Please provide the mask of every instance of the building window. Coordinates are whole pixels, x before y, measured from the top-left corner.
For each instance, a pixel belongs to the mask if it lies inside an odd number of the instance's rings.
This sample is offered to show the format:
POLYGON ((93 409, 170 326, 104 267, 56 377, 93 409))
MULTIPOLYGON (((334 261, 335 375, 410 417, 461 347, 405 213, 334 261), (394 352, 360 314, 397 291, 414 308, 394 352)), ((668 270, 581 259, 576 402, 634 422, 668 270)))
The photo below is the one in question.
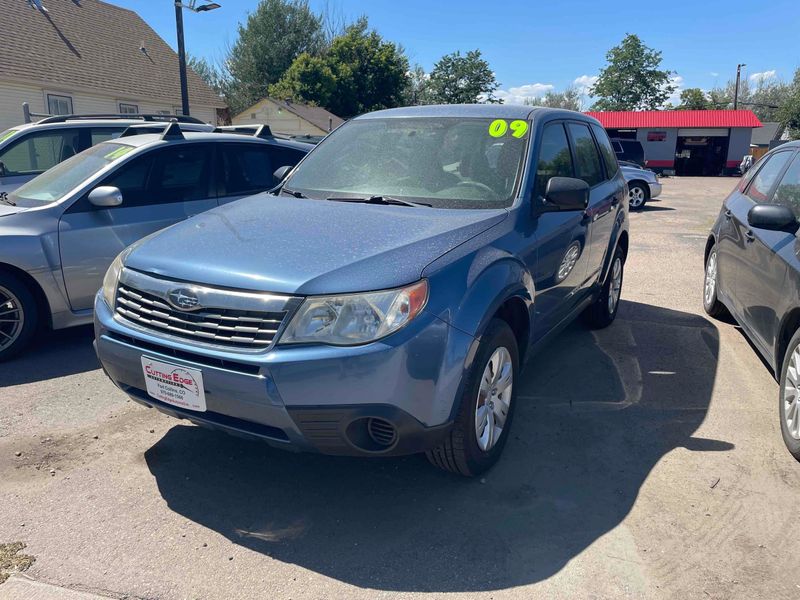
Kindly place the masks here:
POLYGON ((138 105, 127 103, 119 103, 119 110, 120 114, 138 114, 139 112, 138 105))
POLYGON ((72 98, 68 96, 51 94, 47 94, 48 113, 52 115, 68 115, 73 114, 73 107, 72 98))

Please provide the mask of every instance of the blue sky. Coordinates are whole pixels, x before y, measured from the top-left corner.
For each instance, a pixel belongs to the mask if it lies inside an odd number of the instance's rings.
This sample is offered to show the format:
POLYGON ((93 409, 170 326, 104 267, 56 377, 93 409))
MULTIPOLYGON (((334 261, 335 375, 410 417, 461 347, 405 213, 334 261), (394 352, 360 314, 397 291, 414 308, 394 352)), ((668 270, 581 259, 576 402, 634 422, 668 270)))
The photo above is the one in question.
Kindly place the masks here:
MULTIPOLYGON (((746 63, 746 76, 775 72, 775 76, 789 80, 800 61, 800 46, 797 42, 800 13, 797 0, 770 0, 763 2, 736 0, 673 0, 657 8, 642 2, 611 3, 600 0, 512 0, 489 2, 485 0, 369 0, 310 0, 315 11, 327 7, 350 19, 366 13, 372 25, 386 38, 404 46, 412 64, 419 63, 428 71, 439 57, 455 50, 480 49, 496 74, 507 101, 521 101, 523 97, 540 93, 552 86, 558 90, 573 82, 589 83, 605 63, 605 53, 629 32, 636 33, 650 46, 663 51, 663 66, 677 72, 680 86, 710 88, 735 76, 736 63, 746 63)), ((223 7, 211 13, 196 15, 185 11, 186 41, 188 52, 213 59, 221 57, 224 47, 236 40, 236 26, 256 4, 256 0, 218 0, 223 7)), ((136 10, 162 37, 175 47, 175 22, 171 3, 166 0, 111 0, 116 4, 136 10)))

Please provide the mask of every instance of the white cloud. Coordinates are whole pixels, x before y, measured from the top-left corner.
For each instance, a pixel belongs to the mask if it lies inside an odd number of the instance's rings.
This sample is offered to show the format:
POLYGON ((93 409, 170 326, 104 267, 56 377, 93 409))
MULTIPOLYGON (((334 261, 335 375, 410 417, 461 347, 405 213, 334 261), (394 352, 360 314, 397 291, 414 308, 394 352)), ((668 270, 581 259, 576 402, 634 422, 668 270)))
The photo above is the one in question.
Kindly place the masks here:
POLYGON ((551 84, 537 83, 532 83, 516 87, 512 87, 507 90, 500 89, 495 92, 496 97, 503 100, 507 104, 523 104, 526 98, 533 98, 542 96, 548 92, 554 90, 555 86, 551 84))
POLYGON ((759 72, 753 73, 749 76, 750 82, 758 83, 766 81, 777 77, 777 71, 773 69, 774 70, 768 70, 763 72, 759 72))
POLYGON ((717 72, 713 72, 713 71, 708 74, 713 77, 718 77, 719 75, 719 73, 717 72))
POLYGON ((680 75, 676 75, 670 78, 670 82, 675 88, 671 95, 667 99, 665 102, 665 105, 671 104, 676 105, 680 104, 680 95, 683 90, 684 78, 680 75))
POLYGON ((587 95, 590 88, 598 81, 598 76, 581 75, 574 80, 573 84, 578 90, 582 95, 587 95))

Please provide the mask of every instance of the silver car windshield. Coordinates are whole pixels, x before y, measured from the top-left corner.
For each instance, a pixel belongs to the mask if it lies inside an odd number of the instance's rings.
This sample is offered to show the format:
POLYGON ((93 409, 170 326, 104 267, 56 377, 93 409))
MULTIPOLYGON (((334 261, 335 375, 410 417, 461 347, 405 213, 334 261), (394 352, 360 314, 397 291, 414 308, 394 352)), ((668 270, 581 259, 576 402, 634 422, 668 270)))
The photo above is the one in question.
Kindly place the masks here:
POLYGON ((9 200, 21 206, 36 206, 59 201, 69 192, 116 160, 120 159, 135 148, 129 145, 107 142, 92 147, 56 165, 9 194, 9 200))
POLYGON ((354 120, 340 127, 309 154, 285 183, 286 189, 312 198, 363 197, 381 196, 428 204, 438 208, 497 208, 509 206, 513 201, 520 176, 529 137, 528 121, 484 118, 436 117, 395 118, 354 120))

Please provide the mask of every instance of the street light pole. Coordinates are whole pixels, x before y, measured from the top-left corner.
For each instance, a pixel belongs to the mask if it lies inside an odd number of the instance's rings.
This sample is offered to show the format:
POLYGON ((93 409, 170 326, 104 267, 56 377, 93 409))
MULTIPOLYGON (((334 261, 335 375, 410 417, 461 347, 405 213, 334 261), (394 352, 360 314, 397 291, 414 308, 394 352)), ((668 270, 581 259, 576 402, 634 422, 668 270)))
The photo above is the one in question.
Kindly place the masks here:
POLYGON ((737 64, 737 70, 735 87, 734 104, 733 108, 737 111, 738 106, 738 102, 739 90, 740 82, 741 68, 746 66, 746 64, 737 64))
POLYGON ((183 7, 180 1, 174 1, 176 21, 178 50, 180 81, 182 109, 183 116, 190 116, 187 79, 187 70, 184 40, 183 13, 182 12, 183 7))

